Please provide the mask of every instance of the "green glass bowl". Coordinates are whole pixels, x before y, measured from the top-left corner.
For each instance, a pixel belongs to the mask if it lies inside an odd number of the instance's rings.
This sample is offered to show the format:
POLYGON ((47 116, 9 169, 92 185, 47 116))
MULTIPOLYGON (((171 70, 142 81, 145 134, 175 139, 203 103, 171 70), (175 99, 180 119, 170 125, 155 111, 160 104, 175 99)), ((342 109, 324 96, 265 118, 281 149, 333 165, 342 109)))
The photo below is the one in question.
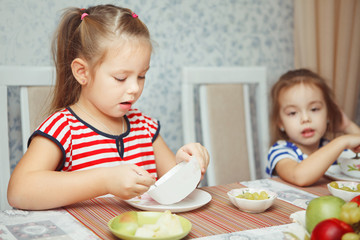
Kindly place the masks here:
POLYGON ((119 230, 118 226, 116 226, 118 221, 116 222, 122 215, 131 213, 136 215, 137 219, 137 223, 140 227, 144 224, 155 224, 160 217, 164 213, 162 212, 137 211, 133 211, 129 212, 123 213, 111 219, 107 224, 111 232, 117 237, 121 239, 130 240, 147 240, 151 239, 160 240, 170 240, 181 239, 185 237, 190 231, 192 227, 192 225, 190 221, 182 216, 178 216, 183 230, 184 231, 180 234, 163 237, 155 237, 151 238, 139 237, 135 237, 134 234, 129 232, 122 229, 119 230))

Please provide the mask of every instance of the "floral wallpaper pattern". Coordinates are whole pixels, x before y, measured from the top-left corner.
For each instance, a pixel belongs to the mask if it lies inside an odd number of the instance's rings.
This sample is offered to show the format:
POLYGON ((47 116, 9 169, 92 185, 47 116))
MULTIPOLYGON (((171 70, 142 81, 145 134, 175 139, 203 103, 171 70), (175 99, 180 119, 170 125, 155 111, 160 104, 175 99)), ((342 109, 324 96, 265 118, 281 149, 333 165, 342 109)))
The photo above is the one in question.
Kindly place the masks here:
MULTIPOLYGON (((285 71, 293 67, 293 0, 287 0, 170 0, 112 0, 107 1, 91 0, 75 0, 71 1, 63 0, 52 1, 44 0, 2 0, 0 11, 0 65, 31 65, 35 66, 52 65, 50 50, 50 41, 63 8, 73 6, 84 8, 90 5, 105 3, 109 3, 131 8, 148 27, 156 45, 147 79, 145 90, 142 97, 136 105, 144 112, 160 120, 162 125, 161 134, 174 152, 183 145, 181 115, 181 92, 182 68, 186 66, 266 66, 269 87, 285 71)), ((11 88, 8 93, 9 105, 10 127, 9 131, 11 150, 11 166, 14 167, 22 154, 19 109, 19 89, 11 88)))

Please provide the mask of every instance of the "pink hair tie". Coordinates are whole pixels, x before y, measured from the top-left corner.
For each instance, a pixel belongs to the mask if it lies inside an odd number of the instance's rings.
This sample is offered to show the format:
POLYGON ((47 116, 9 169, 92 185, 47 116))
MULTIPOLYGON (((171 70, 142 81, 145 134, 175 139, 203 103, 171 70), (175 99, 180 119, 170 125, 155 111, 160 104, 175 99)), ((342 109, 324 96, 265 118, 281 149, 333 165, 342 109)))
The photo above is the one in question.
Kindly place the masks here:
POLYGON ((137 14, 133 12, 132 15, 133 18, 137 18, 139 16, 137 14))
POLYGON ((88 17, 88 13, 83 13, 81 16, 81 20, 83 20, 87 15, 88 17))

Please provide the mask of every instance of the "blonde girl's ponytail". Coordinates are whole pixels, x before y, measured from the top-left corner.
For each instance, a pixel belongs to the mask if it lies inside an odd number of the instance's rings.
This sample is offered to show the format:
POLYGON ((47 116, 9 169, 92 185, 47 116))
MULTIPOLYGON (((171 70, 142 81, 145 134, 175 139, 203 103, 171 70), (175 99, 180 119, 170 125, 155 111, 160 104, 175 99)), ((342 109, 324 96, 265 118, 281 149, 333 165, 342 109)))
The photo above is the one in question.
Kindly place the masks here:
POLYGON ((52 53, 56 71, 56 82, 54 91, 54 95, 51 107, 51 112, 57 111, 72 104, 77 101, 80 93, 81 87, 77 82, 72 73, 71 66, 72 61, 78 56, 81 50, 81 46, 78 35, 79 30, 79 26, 81 23, 81 9, 71 8, 62 14, 62 19, 55 33, 52 45, 52 53))
POLYGON ((71 64, 75 58, 81 58, 87 62, 89 66, 91 76, 94 76, 97 68, 110 50, 109 48, 111 41, 127 41, 140 40, 141 43, 145 42, 152 46, 149 32, 145 24, 139 18, 136 14, 129 9, 108 4, 90 7, 86 9, 74 8, 69 8, 65 10, 54 36, 52 44, 52 53, 56 71, 56 82, 54 90, 54 94, 50 112, 52 113, 74 104, 78 101, 81 91, 81 85, 77 82, 72 73, 71 64))

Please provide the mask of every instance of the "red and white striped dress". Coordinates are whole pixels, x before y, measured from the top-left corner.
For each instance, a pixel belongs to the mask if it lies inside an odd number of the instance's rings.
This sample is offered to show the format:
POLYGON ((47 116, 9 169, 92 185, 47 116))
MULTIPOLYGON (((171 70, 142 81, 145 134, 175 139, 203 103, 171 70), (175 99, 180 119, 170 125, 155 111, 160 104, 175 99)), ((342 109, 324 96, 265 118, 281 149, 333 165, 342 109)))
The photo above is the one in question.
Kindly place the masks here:
POLYGON ((69 107, 53 114, 46 119, 30 137, 29 142, 36 135, 42 135, 57 144, 63 153, 63 157, 60 168, 56 170, 67 171, 75 171, 89 169, 99 167, 110 167, 122 164, 135 164, 142 167, 157 177, 156 171, 155 158, 152 144, 155 140, 159 133, 160 127, 159 122, 143 114, 138 109, 131 109, 124 117, 128 130, 124 133, 120 135, 110 135, 100 131, 85 122, 76 115, 69 107))

